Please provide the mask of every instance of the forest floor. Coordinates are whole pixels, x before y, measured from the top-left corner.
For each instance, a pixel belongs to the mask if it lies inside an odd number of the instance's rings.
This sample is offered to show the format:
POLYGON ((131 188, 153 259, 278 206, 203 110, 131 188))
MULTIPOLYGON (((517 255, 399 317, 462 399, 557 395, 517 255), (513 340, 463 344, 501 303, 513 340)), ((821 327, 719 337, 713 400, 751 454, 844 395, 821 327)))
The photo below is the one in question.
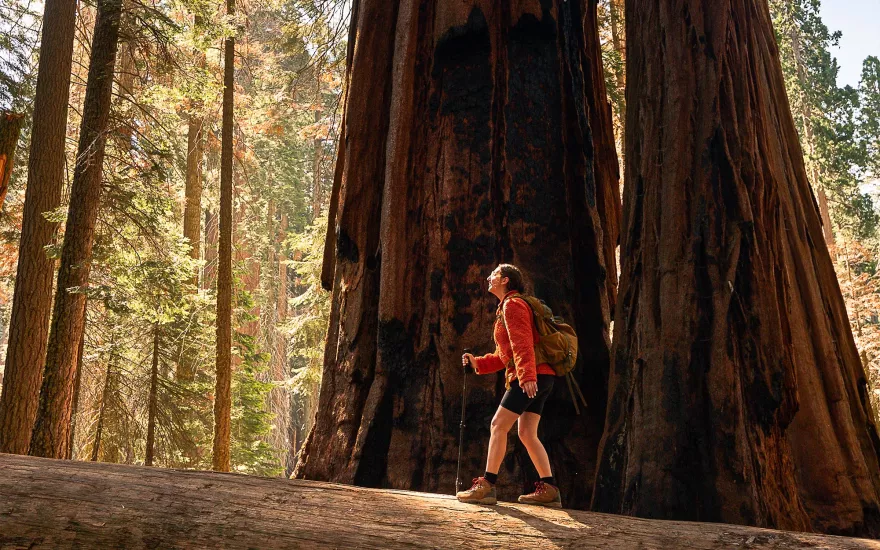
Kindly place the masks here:
POLYGON ((362 488, 335 484, 240 475, 46 459, 0 454, 0 548, 331 548, 648 548, 652 549, 767 548, 880 549, 880 542, 716 524, 649 520, 571 510, 549 509, 509 503, 492 506, 465 505, 446 495, 362 488))

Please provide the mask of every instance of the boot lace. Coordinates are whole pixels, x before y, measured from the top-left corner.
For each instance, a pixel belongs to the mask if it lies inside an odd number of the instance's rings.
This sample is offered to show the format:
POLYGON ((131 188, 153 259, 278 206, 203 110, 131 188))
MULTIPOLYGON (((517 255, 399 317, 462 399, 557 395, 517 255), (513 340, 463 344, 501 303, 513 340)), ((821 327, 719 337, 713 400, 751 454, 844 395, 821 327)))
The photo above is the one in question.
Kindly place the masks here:
POLYGON ((472 485, 470 489, 470 490, 474 490, 482 486, 482 481, 486 478, 482 477, 477 477, 479 478, 473 478, 472 481, 472 485))
POLYGON ((538 481, 534 483, 536 488, 534 494, 539 495, 537 494, 542 494, 546 492, 546 486, 545 482, 541 481, 538 481))

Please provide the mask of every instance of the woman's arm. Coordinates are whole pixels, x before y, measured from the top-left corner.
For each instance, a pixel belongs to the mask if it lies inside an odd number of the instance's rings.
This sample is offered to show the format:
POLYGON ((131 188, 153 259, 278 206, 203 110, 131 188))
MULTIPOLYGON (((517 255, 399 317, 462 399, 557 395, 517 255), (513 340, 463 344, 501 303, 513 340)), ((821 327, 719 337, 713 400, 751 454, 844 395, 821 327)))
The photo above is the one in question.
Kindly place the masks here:
POLYGON ((505 363, 501 357, 500 351, 496 348, 495 352, 490 354, 474 358, 472 365, 476 373, 482 375, 497 372, 505 368, 505 363))

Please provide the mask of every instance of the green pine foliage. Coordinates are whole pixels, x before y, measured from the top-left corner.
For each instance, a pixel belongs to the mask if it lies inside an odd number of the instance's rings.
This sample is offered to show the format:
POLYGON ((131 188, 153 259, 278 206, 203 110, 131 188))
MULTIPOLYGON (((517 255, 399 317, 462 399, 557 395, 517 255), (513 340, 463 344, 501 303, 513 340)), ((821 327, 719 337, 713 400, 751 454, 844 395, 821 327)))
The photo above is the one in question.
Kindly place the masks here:
MULTIPOLYGON (((267 0, 246 4, 234 21, 227 21, 220 5, 190 0, 178 3, 128 3, 122 29, 104 172, 103 191, 88 287, 68 290, 88 294, 86 325, 74 422, 73 459, 141 464, 146 460, 155 335, 159 337, 153 465, 207 470, 211 465, 215 352, 215 294, 207 226, 202 228, 201 259, 193 260, 182 234, 188 122, 192 116, 204 118, 203 211, 218 212, 220 113, 222 91, 221 44, 224 37, 236 32, 235 175, 233 393, 231 457, 233 471, 266 476, 288 474, 293 465, 282 460, 295 454, 311 419, 319 385, 331 296, 320 287, 320 269, 342 97, 349 5, 345 0, 267 0), (278 448, 288 435, 278 436, 281 414, 297 427, 296 448, 278 448), (268 398, 273 391, 289 396, 282 410, 268 398), (279 261, 288 266, 286 285, 279 281, 279 261), (191 282, 194 272, 202 272, 198 287, 191 282)), ((0 9, 0 105, 28 113, 32 102, 39 19, 24 2, 9 0, 0 9)), ((6 209, 0 219, 0 312, 7 316, 13 289, 24 180, 19 173, 27 164, 27 125, 6 209)), ((86 3, 80 9, 68 125, 68 166, 73 168, 94 10, 86 3)), ((45 216, 62 223, 67 214, 67 203, 45 216)), ((46 253, 59 257, 61 235, 46 253)))

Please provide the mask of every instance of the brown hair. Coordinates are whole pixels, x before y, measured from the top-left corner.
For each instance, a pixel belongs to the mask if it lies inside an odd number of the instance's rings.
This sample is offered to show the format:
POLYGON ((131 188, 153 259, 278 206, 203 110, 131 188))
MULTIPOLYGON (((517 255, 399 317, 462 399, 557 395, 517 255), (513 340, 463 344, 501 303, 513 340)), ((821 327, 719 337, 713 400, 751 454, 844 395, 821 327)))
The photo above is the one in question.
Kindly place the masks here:
POLYGON ((507 285, 508 291, 513 291, 522 292, 524 289, 524 279, 521 271, 515 266, 511 264, 499 264, 498 268, 501 277, 510 279, 507 285))

